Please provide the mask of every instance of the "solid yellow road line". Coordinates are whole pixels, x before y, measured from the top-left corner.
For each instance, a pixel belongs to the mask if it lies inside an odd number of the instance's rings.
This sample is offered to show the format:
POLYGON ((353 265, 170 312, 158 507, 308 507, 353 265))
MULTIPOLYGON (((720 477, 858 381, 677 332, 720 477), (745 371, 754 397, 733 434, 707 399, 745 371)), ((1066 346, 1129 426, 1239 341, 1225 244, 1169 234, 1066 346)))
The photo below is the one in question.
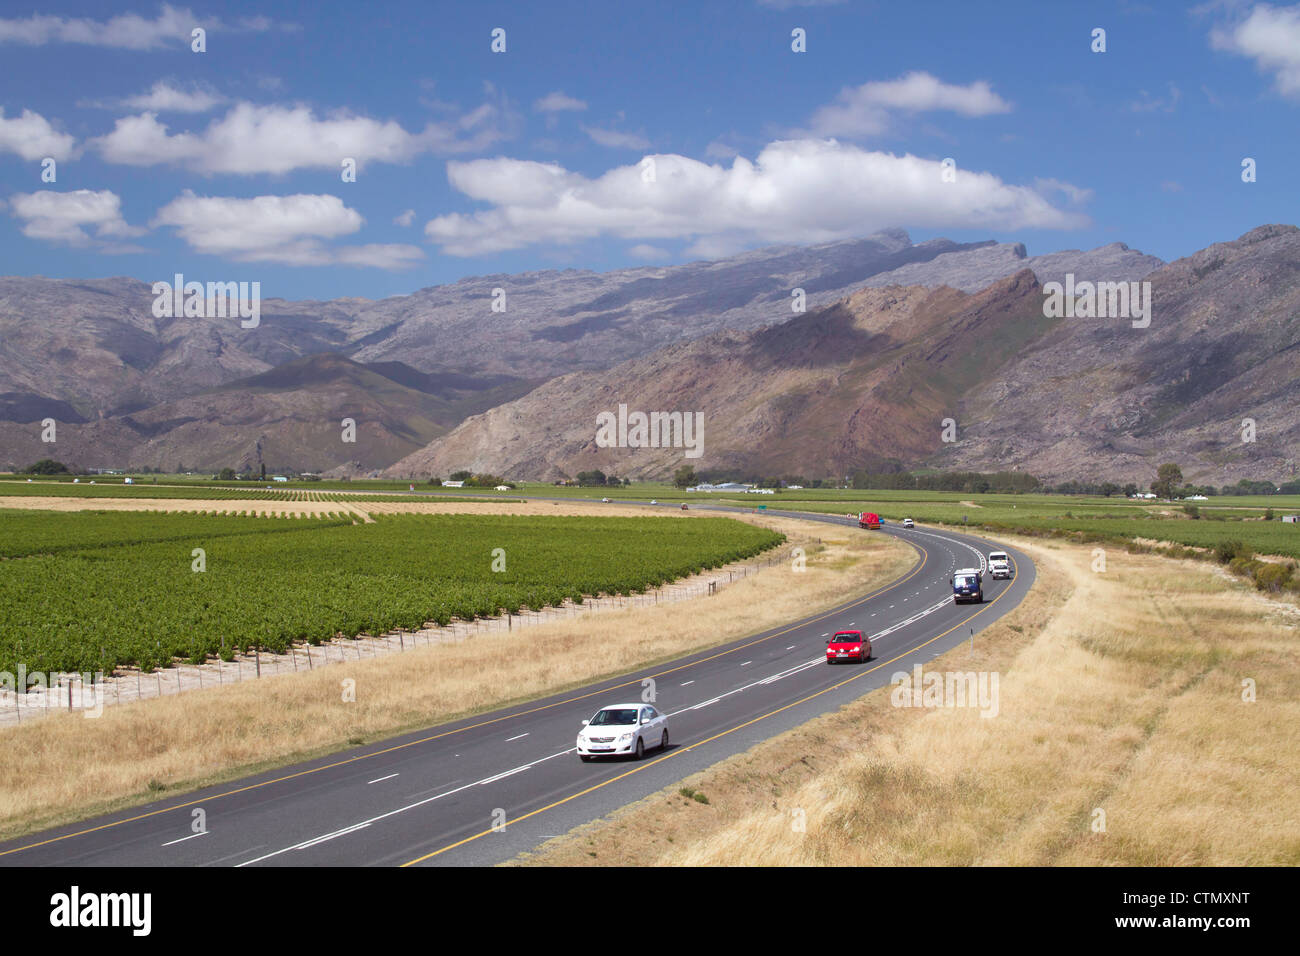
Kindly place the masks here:
MULTIPOLYGON (((710 737, 664 755, 648 763, 644 763, 624 773, 506 822, 505 826, 522 821, 602 788, 678 755, 683 754, 732 733, 837 689, 906 657, 945 636, 991 608, 1009 592, 1009 588, 985 606, 956 625, 915 647, 893 658, 789 704, 718 733, 710 737)), ((491 828, 402 864, 401 867, 409 867, 498 831, 491 828)), ((1009 555, 1018 576, 1018 568, 1013 557, 1009 555)))
MULTIPOLYGON (((526 710, 520 711, 435 734, 380 750, 354 756, 319 767, 300 771, 202 798, 50 838, 0 852, 0 857, 108 829, 173 811, 179 810, 327 770, 486 726, 505 720, 529 715, 625 687, 640 684, 641 679, 634 679, 602 689, 526 710)), ((798 628, 849 610, 905 583, 921 571, 928 559, 928 552, 921 546, 907 542, 922 553, 922 560, 907 576, 850 604, 830 610, 819 616, 797 623, 767 636, 702 659, 651 675, 657 678, 716 659, 774 638, 798 628)))

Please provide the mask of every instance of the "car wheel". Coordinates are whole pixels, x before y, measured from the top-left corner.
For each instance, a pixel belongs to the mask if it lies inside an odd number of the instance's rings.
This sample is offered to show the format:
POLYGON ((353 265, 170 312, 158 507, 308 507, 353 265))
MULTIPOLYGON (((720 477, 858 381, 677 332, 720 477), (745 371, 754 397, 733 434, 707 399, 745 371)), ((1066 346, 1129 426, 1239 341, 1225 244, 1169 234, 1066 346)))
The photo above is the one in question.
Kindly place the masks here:
POLYGON ((669 744, 669 735, 666 729, 662 733, 660 747, 661 750, 666 750, 669 744))
POLYGON ((635 759, 640 760, 644 757, 644 744, 642 738, 638 737, 636 742, 635 753, 635 759))

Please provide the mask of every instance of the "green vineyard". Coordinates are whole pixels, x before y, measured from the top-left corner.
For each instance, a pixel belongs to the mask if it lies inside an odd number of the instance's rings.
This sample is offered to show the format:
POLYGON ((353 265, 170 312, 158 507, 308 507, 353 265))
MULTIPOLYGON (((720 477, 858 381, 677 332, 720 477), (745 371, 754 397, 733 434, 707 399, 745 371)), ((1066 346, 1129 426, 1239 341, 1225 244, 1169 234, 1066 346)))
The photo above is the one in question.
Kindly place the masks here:
POLYGON ((452 515, 384 515, 371 524, 353 524, 350 518, 288 519, 179 514, 94 513, 68 514, 0 510, 0 671, 106 671, 121 663, 152 669, 182 658, 195 663, 254 647, 281 652, 293 642, 388 631, 555 605, 593 595, 637 593, 680 577, 758 554, 784 541, 780 534, 726 518, 663 519, 452 515), (195 570, 195 549, 202 549, 203 571, 195 570))
MULTIPOLYGON (((397 494, 339 492, 269 487, 261 484, 244 488, 234 488, 111 483, 99 484, 60 482, 21 482, 12 479, 0 481, 0 497, 45 497, 155 499, 188 499, 222 501, 236 500, 278 502, 382 502, 411 499, 397 494)), ((439 494, 422 496, 414 500, 451 501, 482 501, 482 497, 460 497, 439 494)), ((493 495, 492 501, 518 501, 507 496, 493 495)))

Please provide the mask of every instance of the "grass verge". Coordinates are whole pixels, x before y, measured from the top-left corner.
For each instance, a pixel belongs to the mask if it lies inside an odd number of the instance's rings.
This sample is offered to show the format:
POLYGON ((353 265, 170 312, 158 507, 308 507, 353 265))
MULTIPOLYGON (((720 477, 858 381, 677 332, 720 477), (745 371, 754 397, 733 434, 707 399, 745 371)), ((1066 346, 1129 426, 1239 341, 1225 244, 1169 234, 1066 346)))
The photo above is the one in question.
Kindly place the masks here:
POLYGON ((670 605, 604 613, 527 629, 527 640, 512 640, 505 655, 500 640, 485 637, 415 649, 400 654, 107 708, 98 720, 64 713, 0 731, 0 840, 263 770, 575 687, 746 636, 832 606, 900 576, 915 560, 913 549, 889 537, 771 517, 742 515, 740 519, 787 533, 786 557, 796 545, 806 551, 806 572, 794 574, 789 561, 722 589, 714 596, 670 605), (343 702, 342 681, 355 680, 355 702, 343 702), (611 635, 634 636, 634 640, 611 640, 611 635))
POLYGON ((1300 622, 1292 606, 1272 601, 1201 563, 1145 554, 1111 554, 1105 573, 1092 572, 1093 551, 1076 545, 1007 539, 1033 556, 1039 577, 1025 603, 978 636, 974 655, 963 645, 928 664, 927 671, 999 671, 999 715, 988 720, 974 707, 923 709, 890 706, 894 689, 888 686, 550 843, 516 862, 546 865, 1294 865, 1300 862, 1300 757, 1293 740, 1300 719, 1300 622))

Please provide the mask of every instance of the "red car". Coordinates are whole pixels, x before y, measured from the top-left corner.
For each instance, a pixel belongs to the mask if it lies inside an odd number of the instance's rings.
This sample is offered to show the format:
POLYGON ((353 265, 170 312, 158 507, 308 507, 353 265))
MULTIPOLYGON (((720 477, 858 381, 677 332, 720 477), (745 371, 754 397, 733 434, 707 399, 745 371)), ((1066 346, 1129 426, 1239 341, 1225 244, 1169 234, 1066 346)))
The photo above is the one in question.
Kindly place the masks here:
POLYGON ((870 639, 860 631, 839 631, 827 640, 827 664, 842 660, 855 660, 859 662, 865 662, 871 658, 872 650, 870 639))

